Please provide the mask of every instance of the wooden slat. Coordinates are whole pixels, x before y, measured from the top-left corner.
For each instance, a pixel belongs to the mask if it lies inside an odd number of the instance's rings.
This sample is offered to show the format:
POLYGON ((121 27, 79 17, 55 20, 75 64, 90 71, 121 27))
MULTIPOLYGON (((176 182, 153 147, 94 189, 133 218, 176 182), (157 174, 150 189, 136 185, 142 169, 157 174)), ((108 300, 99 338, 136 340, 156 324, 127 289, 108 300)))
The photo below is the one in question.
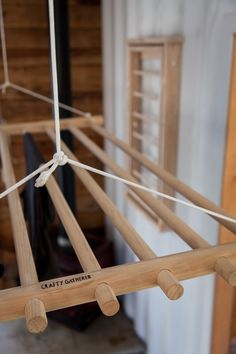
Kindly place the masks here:
MULTIPOLYGON (((236 35, 234 35, 234 39, 232 55, 231 82, 229 96, 228 121, 226 141, 224 163, 225 163, 223 176, 222 201, 222 207, 230 213, 236 214, 236 205, 235 201, 236 197, 236 171, 235 167, 236 145, 236 102, 235 98, 236 94, 236 35)), ((234 289, 228 286, 217 276, 215 291, 215 300, 213 316, 212 343, 211 354, 228 354, 230 349, 230 343, 232 336, 236 336, 236 331, 231 327, 235 327, 235 310, 234 309, 236 305, 234 289)), ((222 227, 220 228, 219 243, 232 242, 236 237, 228 230, 235 231, 230 228, 226 229, 222 227)))
POLYGON ((158 138, 156 138, 152 136, 146 136, 139 133, 135 131, 133 131, 132 134, 133 137, 144 142, 145 144, 157 146, 158 142, 158 138))
MULTIPOLYGON (((137 189, 137 188, 129 186, 129 188, 135 192, 151 209, 173 229, 190 247, 195 248, 203 248, 209 246, 208 242, 186 224, 180 219, 167 207, 159 200, 155 198, 149 193, 137 189)), ((136 179, 132 177, 129 173, 115 163, 112 158, 108 155, 88 138, 83 132, 76 128, 70 128, 71 133, 93 153, 98 158, 117 175, 122 178, 132 182, 136 182, 136 179)), ((236 268, 226 259, 220 259, 216 264, 216 270, 219 275, 232 285, 236 284, 236 268), (229 273, 226 271, 230 269, 229 273)))
MULTIPOLYGON (((21 285, 26 286, 39 283, 30 244, 26 224, 24 218, 22 207, 18 190, 16 190, 8 195, 8 199, 11 218, 14 242, 21 285)), ((26 304, 25 312, 27 327, 30 332, 37 333, 43 331, 47 326, 47 319, 45 309, 43 303, 36 298, 28 301, 26 304)), ((11 161, 11 155, 9 150, 7 137, 1 133, 0 136, 0 141, 1 155, 4 173, 4 178, 6 189, 16 183, 13 167, 11 161)))
MULTIPOLYGON (((45 129, 54 127, 54 121, 53 119, 51 120, 45 120, 34 122, 27 122, 8 124, 4 124, 0 125, 0 132, 2 132, 9 135, 20 135, 26 133, 24 132, 34 133, 45 132, 45 129)), ((89 125, 88 118, 80 117, 79 118, 75 118, 63 119, 60 120, 61 128, 62 130, 67 128, 71 126, 88 127, 89 125)), ((103 122, 103 117, 101 116, 96 116, 94 118, 97 124, 102 124, 103 122)))
POLYGON ((229 244, 202 249, 158 258, 152 260, 139 262, 132 264, 117 266, 104 269, 95 272, 78 274, 61 278, 53 279, 34 285, 26 287, 21 287, 0 291, 0 321, 6 321, 16 319, 24 316, 25 303, 30 299, 35 297, 41 300, 45 305, 47 311, 51 311, 84 303, 95 301, 95 289, 101 283, 107 283, 113 290, 116 296, 156 286, 156 273, 162 269, 168 269, 173 272, 176 278, 183 280, 201 276, 214 272, 214 266, 217 259, 221 257, 226 257, 231 259, 235 265, 236 249, 236 243, 229 244))
MULTIPOLYGON (((19 271, 20 280, 22 285, 27 285, 32 284, 38 282, 38 279, 28 236, 27 228, 25 222, 19 194, 17 190, 8 195, 9 208, 12 222, 13 233, 18 265, 19 271)), ((16 181, 11 160, 11 156, 8 145, 7 137, 0 133, 1 156, 2 160, 5 185, 6 189, 16 183, 16 181)))
POLYGON ((160 73, 158 71, 144 70, 134 70, 133 73, 135 75, 142 76, 146 76, 150 77, 155 76, 159 77, 160 73))
POLYGON ((131 45, 135 47, 139 47, 140 45, 144 46, 141 48, 145 48, 145 46, 154 45, 161 45, 169 43, 183 43, 183 38, 182 36, 178 36, 174 35, 176 36, 156 36, 143 38, 133 39, 129 39, 128 42, 131 45))
MULTIPOLYGON (((156 198, 152 197, 149 193, 134 188, 128 187, 131 189, 158 215, 170 225, 172 229, 178 233, 192 248, 206 247, 209 245, 205 240, 186 225, 170 210, 161 202, 156 198)), ((116 162, 110 157, 101 149, 88 138, 83 132, 76 128, 71 128, 69 129, 76 138, 84 145, 103 163, 108 167, 117 175, 120 177, 133 182, 136 182, 136 179, 131 176, 128 172, 116 164, 116 162)))
MULTIPOLYGON (((224 215, 232 217, 222 209, 202 195, 188 186, 173 175, 150 160, 145 156, 134 149, 118 138, 113 134, 109 132, 103 128, 98 126, 91 121, 91 128, 99 134, 113 143, 152 172, 158 177, 175 189, 178 192, 197 205, 224 215)), ((225 220, 220 219, 212 216, 214 218, 221 224, 228 228, 232 232, 236 234, 236 225, 225 220)))
POLYGON ((156 120, 154 117, 150 117, 146 115, 142 114, 138 112, 133 112, 132 115, 134 117, 145 122, 149 123, 160 124, 157 117, 156 120))
MULTIPOLYGON (((115 205, 101 188, 90 175, 87 171, 81 169, 71 165, 75 173, 86 187, 100 206, 116 227, 134 252, 140 259, 144 260, 156 258, 156 254, 145 242, 135 230, 128 222, 125 217, 121 214, 115 205)), ((183 288, 168 270, 163 269, 161 274, 162 278, 159 278, 160 274, 157 273, 157 281, 162 289, 168 297, 172 299, 176 299, 180 297, 183 293, 183 288)), ((78 161, 76 157, 62 141, 62 148, 65 153, 69 158, 73 160, 78 161)), ((55 135, 52 131, 48 131, 49 136, 55 141, 55 135)))
POLYGON ((151 93, 140 92, 138 91, 134 91, 133 94, 134 97, 150 100, 154 100, 155 101, 159 99, 159 96, 151 93))
MULTIPOLYGON (((46 187, 51 198, 62 223, 70 240, 74 250, 80 262, 84 272, 90 272, 98 270, 102 270, 97 260, 82 231, 75 218, 58 185, 53 176, 51 176, 46 184, 46 187)), ((117 299, 114 295, 113 291, 108 285, 103 283, 104 284, 99 284, 95 290, 96 296, 97 301, 101 310, 105 315, 110 316, 116 314, 119 310, 119 303, 117 299)))
MULTIPOLYGON (((45 3, 42 4, 42 1, 28 0, 24 0, 24 4, 19 0, 8 0, 3 2, 3 6, 5 18, 6 29, 15 28, 18 30, 24 28, 36 29, 39 28, 48 28, 47 7, 45 3)), ((78 2, 76 1, 73 2, 69 0, 70 27, 78 31, 82 29, 100 29, 101 13, 99 6, 94 6, 87 4, 81 4, 78 8, 78 2)))

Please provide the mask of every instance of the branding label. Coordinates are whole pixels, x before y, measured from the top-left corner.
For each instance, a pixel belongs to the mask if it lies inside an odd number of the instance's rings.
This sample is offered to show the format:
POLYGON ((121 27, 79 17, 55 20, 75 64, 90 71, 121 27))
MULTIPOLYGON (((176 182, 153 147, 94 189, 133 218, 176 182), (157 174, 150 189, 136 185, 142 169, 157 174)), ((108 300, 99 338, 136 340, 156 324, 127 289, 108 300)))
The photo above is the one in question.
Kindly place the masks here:
POLYGON ((88 275, 84 275, 66 279, 59 280, 53 281, 43 282, 45 283, 41 284, 41 289, 45 289, 54 288, 60 287, 64 285, 67 285, 91 279, 92 277, 91 275, 87 274, 88 275))

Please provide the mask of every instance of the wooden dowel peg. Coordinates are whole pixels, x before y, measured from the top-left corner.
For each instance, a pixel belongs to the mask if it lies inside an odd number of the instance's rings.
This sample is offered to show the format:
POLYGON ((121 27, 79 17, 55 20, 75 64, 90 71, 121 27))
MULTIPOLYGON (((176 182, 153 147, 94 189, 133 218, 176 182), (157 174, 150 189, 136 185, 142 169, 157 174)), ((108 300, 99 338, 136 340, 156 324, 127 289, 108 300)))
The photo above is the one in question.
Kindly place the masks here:
POLYGON ((159 121, 158 117, 153 117, 147 116, 141 113, 137 112, 133 112, 132 115, 133 117, 145 122, 150 123, 156 124, 160 124, 159 121))
POLYGON ((134 70, 133 73, 134 75, 141 76, 146 76, 150 77, 155 76, 160 77, 160 73, 159 71, 145 70, 134 70))
POLYGON ((235 265, 227 258, 225 257, 221 257, 219 258, 218 258, 215 264, 215 269, 218 274, 227 281, 230 285, 235 286, 236 286, 236 269, 235 265))
POLYGON ((96 288, 95 293, 95 297, 100 308, 104 315, 108 316, 112 316, 116 314, 119 310, 120 306, 118 301, 112 289, 105 283, 100 283, 96 288))
POLYGON ((176 300, 182 296, 184 291, 184 289, 183 287, 169 270, 166 270, 164 269, 159 272, 157 279, 158 284, 163 291, 170 300, 176 300))
POLYGON ((133 131, 132 136, 138 140, 143 141, 145 144, 157 146, 158 142, 158 137, 150 136, 146 136, 141 134, 137 132, 134 132, 133 131))
POLYGON ((27 302, 27 303, 25 307, 26 327, 27 326, 28 331, 32 333, 38 333, 43 332, 46 328, 48 323, 45 310, 44 305, 41 300, 37 299, 32 299, 27 302))
POLYGON ((159 99, 159 96, 151 93, 147 93, 136 91, 134 91, 133 94, 133 96, 139 98, 144 99, 153 100, 155 101, 159 99))

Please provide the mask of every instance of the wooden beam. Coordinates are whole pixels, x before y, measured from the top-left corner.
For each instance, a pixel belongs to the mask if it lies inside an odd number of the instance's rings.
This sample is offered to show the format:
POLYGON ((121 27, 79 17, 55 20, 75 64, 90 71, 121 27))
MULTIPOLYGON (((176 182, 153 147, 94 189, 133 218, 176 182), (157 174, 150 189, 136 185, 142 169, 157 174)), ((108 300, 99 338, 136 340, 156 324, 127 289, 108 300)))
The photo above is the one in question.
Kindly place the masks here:
POLYGON ((45 305, 46 311, 51 311, 89 302, 95 301, 95 290, 99 284, 104 283, 108 284, 113 290, 116 296, 156 286, 156 273, 162 269, 169 269, 178 279, 183 280, 201 276, 214 272, 215 263, 218 258, 223 257, 229 257, 236 265, 236 243, 234 243, 186 252, 158 258, 151 260, 107 268, 95 272, 85 273, 44 281, 27 287, 18 287, 11 289, 0 291, 0 321, 6 321, 16 319, 24 316, 24 311, 25 305, 31 298, 39 298, 45 305))
MULTIPOLYGON (((9 135, 20 135, 26 133, 26 132, 31 133, 36 133, 45 132, 46 127, 47 128, 53 128, 55 123, 53 119, 49 120, 45 120, 34 122, 27 122, 7 124, 1 124, 0 127, 0 132, 2 132, 9 135)), ((70 126, 76 126, 82 128, 88 127, 89 123, 88 118, 86 117, 81 117, 77 118, 69 118, 61 119, 60 122, 62 131, 66 129, 70 126)), ((96 123, 96 124, 101 125, 103 124, 103 117, 101 116, 94 116, 93 118, 96 123)))
MULTIPOLYGON (((14 243, 16 254, 20 281, 22 286, 26 286, 38 283, 38 279, 34 261, 30 244, 26 225, 18 190, 15 190, 8 195, 9 208, 13 233, 14 243)), ((47 319, 45 309, 43 303, 36 298, 32 298, 25 305, 26 324, 29 331, 35 333, 42 332, 47 326, 47 319)), ((11 156, 8 143, 8 139, 4 134, 0 133, 0 142, 1 156, 3 168, 3 177, 6 188, 8 188, 16 183, 14 172, 11 160, 11 156)))

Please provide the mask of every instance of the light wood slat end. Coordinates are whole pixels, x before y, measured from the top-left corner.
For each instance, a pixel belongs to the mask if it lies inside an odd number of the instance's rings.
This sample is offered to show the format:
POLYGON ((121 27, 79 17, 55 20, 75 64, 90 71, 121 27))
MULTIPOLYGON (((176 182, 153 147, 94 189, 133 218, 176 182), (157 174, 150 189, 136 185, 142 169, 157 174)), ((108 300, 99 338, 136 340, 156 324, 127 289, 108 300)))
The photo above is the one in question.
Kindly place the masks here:
POLYGON ((44 331, 47 327, 48 322, 47 319, 44 304, 38 299, 32 299, 27 302, 25 308, 26 326, 29 332, 32 333, 39 333, 44 331))
POLYGON ((116 314, 119 311, 120 307, 119 303, 112 289, 105 283, 100 283, 97 287, 95 291, 95 297, 100 308, 104 315, 108 316, 112 316, 116 314))
POLYGON ((184 293, 184 289, 182 286, 170 271, 165 269, 161 271, 160 271, 158 275, 157 280, 158 284, 163 291, 170 300, 176 300, 180 298, 183 294, 184 293))
POLYGON ((227 258, 225 257, 221 257, 216 261, 215 265, 215 269, 218 274, 226 281, 232 286, 236 286, 236 269, 235 265, 227 258))

